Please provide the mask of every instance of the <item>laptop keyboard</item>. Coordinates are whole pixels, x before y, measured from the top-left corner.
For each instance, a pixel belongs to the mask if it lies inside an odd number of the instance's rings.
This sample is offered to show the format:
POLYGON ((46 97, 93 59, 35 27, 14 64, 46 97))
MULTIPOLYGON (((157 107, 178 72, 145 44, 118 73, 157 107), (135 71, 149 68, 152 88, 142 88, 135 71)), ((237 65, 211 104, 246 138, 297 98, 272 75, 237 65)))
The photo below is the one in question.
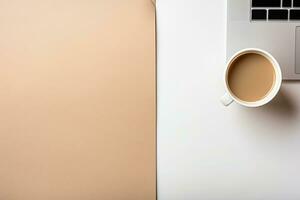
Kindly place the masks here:
POLYGON ((300 21, 300 0, 252 0, 251 3, 251 17, 252 21, 271 21, 275 20, 284 21, 300 21))

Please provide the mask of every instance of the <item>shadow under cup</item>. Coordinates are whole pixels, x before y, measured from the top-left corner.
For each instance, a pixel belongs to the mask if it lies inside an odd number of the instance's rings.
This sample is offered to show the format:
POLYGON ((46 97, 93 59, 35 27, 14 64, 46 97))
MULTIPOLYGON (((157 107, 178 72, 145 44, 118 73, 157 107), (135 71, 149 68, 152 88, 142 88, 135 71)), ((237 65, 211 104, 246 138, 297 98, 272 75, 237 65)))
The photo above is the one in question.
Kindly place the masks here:
POLYGON ((255 50, 245 50, 235 55, 231 60, 228 65, 226 72, 226 84, 228 92, 236 102, 249 107, 255 107, 263 105, 269 102, 275 97, 279 90, 281 83, 281 71, 279 65, 275 59, 271 55, 266 52, 259 50, 255 50))

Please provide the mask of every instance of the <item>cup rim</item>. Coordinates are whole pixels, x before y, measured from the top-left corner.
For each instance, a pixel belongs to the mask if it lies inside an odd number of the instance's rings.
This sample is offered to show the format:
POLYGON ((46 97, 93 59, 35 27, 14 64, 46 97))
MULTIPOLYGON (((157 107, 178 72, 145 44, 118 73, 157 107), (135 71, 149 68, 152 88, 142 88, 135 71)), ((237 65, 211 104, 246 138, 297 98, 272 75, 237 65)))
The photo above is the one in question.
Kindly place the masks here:
POLYGON ((224 80, 226 91, 230 96, 233 100, 241 105, 248 107, 259 107, 264 105, 270 102, 278 93, 280 89, 282 81, 282 74, 280 66, 276 59, 269 53, 261 49, 255 48, 247 48, 239 51, 234 54, 228 61, 226 65, 224 77, 224 80), (275 71, 275 76, 276 76, 274 85, 272 89, 268 93, 265 97, 257 101, 251 102, 244 101, 235 96, 231 91, 228 84, 228 72, 232 63, 239 57, 242 55, 248 54, 249 53, 255 53, 263 56, 266 58, 271 62, 273 67, 275 71))

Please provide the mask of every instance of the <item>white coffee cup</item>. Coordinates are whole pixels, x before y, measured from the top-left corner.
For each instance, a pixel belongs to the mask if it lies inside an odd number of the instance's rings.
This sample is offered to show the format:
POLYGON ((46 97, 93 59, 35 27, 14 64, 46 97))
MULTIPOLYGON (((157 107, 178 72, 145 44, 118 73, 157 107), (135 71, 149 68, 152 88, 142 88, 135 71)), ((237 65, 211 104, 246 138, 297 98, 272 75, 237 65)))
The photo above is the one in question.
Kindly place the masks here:
POLYGON ((221 98, 221 102, 226 106, 230 105, 233 101, 234 101, 239 104, 248 107, 258 107, 266 104, 272 100, 278 93, 280 89, 282 81, 282 75, 281 71, 280 66, 274 57, 269 53, 263 50, 255 48, 247 48, 249 49, 244 49, 234 54, 229 60, 226 66, 225 72, 224 75, 224 82, 226 91, 225 95, 221 98), (250 102, 244 101, 236 97, 231 91, 228 82, 228 74, 229 70, 232 65, 233 62, 238 58, 243 55, 247 54, 249 53, 255 53, 263 56, 269 60, 274 68, 275 76, 274 84, 272 88, 264 98, 254 102, 250 102))

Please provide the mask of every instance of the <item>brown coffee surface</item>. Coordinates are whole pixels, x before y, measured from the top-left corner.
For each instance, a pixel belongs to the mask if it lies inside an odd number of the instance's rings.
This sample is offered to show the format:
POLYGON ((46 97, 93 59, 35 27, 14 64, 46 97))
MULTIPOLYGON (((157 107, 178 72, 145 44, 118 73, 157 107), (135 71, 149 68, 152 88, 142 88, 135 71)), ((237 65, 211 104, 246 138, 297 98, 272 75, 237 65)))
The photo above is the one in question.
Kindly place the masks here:
POLYGON ((243 101, 254 102, 263 99, 269 92, 272 89, 275 78, 275 72, 272 63, 268 59, 261 55, 254 53, 249 53, 241 56, 234 61, 231 66, 228 72, 228 84, 231 91, 236 97, 243 101))

